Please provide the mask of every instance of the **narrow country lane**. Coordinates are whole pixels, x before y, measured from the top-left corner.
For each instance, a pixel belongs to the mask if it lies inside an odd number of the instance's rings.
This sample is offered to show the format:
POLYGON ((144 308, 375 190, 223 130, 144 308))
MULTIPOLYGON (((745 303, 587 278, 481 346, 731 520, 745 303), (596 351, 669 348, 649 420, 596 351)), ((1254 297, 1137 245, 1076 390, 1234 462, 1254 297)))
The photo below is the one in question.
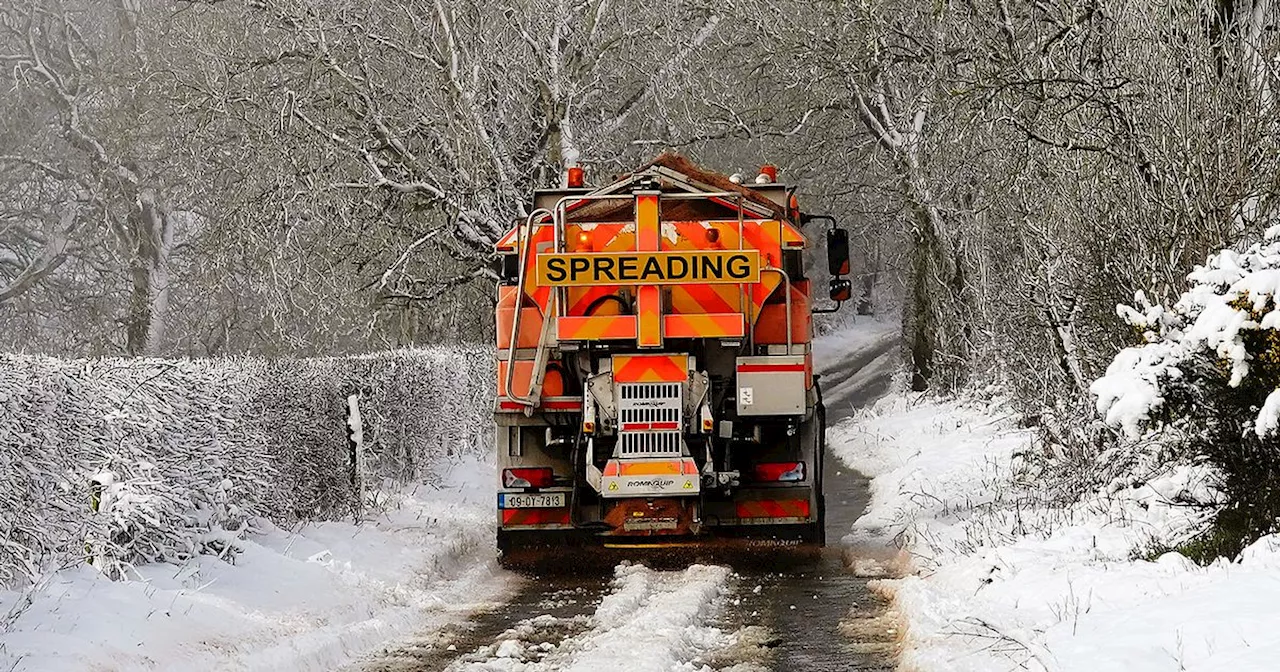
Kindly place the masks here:
MULTIPOLYGON (((641 564, 607 562, 527 575, 510 602, 458 626, 385 651, 357 668, 362 672, 546 672, 565 670, 659 669, 772 670, 791 672, 893 669, 895 626, 884 618, 885 605, 851 569, 858 552, 841 543, 868 500, 867 480, 829 455, 825 466, 828 546, 818 557, 779 557, 777 562, 688 566, 689 557, 645 558, 641 564)), ((892 331, 880 324, 856 330, 848 343, 830 342, 818 354, 830 425, 848 417, 856 408, 874 401, 888 389, 895 342, 892 331)))

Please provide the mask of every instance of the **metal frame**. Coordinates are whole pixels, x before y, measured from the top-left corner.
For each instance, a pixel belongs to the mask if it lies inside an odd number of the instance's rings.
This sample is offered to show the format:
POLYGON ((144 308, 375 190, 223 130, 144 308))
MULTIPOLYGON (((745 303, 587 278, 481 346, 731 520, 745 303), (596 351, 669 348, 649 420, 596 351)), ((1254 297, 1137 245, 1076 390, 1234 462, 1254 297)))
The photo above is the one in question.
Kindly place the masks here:
MULTIPOLYGON (((535 210, 529 214, 524 225, 517 229, 516 246, 519 266, 517 276, 516 305, 509 342, 505 385, 508 399, 532 408, 536 401, 531 397, 523 397, 514 393, 513 385, 518 338, 524 300, 524 289, 529 248, 534 237, 532 231, 534 218, 549 215, 555 217, 553 213, 544 208, 535 210), (521 236, 524 228, 528 227, 529 231, 522 245, 521 236)), ((543 349, 541 337, 537 349, 543 349)), ((535 354, 535 363, 539 357, 539 354, 535 354)), ((531 383, 530 392, 534 389, 531 383)), ((544 313, 544 325, 546 317, 544 313)))
MULTIPOLYGON (((659 175, 693 190, 705 186, 687 182, 687 178, 671 171, 659 168, 638 174, 592 193, 569 195, 559 198, 552 209, 537 208, 527 216, 524 224, 517 229, 515 246, 520 259, 517 280, 516 312, 513 318, 507 357, 506 388, 507 398, 528 407, 525 412, 530 414, 536 405, 543 374, 539 369, 539 362, 545 358, 547 347, 547 332, 554 318, 558 318, 567 300, 566 288, 560 287, 552 292, 547 311, 542 312, 544 326, 536 351, 529 396, 517 395, 513 388, 515 374, 516 346, 521 322, 524 292, 534 228, 547 225, 544 220, 549 216, 553 227, 553 249, 558 253, 565 251, 567 220, 571 202, 578 206, 587 202, 610 200, 635 200, 635 192, 615 193, 620 189, 635 185, 636 177, 644 175, 659 175)), ((738 250, 745 250, 745 212, 750 206, 743 193, 734 191, 691 191, 681 193, 661 193, 658 199, 683 200, 709 200, 733 207, 737 212, 738 250), (721 199, 733 199, 730 204, 721 199)), ((792 345, 791 300, 791 280, 784 270, 770 267, 760 270, 779 273, 784 279, 788 352, 792 345)), ((746 283, 739 283, 739 304, 744 312, 747 325, 754 322, 754 303, 748 300, 746 283)), ((751 207, 754 214, 764 218, 772 217, 772 213, 760 211, 760 207, 751 207)), ((746 335, 750 344, 754 347, 754 336, 750 329, 746 335)))

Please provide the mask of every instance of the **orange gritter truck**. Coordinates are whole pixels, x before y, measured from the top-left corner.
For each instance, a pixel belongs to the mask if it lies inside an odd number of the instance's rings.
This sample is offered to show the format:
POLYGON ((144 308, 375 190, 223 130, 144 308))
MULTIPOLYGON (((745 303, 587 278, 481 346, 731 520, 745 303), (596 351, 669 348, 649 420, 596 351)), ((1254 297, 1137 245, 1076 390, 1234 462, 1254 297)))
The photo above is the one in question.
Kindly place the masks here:
MULTIPOLYGON (((498 478, 498 548, 506 559, 525 549, 589 545, 609 547, 692 545, 718 539, 742 539, 752 545, 824 544, 824 411, 811 353, 812 314, 817 312, 802 258, 808 242, 802 227, 831 217, 801 214, 793 188, 777 182, 777 169, 765 165, 751 184, 703 169, 669 152, 600 188, 585 187, 581 168, 569 168, 563 188, 535 191, 531 211, 498 242, 496 450, 498 478)), ((848 234, 831 225, 826 238, 833 310, 850 297, 848 234)))

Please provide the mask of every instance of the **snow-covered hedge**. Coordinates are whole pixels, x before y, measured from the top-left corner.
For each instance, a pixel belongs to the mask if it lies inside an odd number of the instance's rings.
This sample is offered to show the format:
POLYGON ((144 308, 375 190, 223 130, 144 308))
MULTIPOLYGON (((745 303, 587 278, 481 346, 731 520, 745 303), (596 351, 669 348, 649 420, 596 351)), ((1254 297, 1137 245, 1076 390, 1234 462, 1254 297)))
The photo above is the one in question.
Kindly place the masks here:
POLYGON ((1155 305, 1138 293, 1134 306, 1119 306, 1119 315, 1137 329, 1145 343, 1119 352, 1103 376, 1092 385, 1100 414, 1132 439, 1157 430, 1165 443, 1171 438, 1184 445, 1189 459, 1209 461, 1220 473, 1220 486, 1230 502, 1218 517, 1216 549, 1230 554, 1275 528, 1280 509, 1280 325, 1280 227, 1274 227, 1245 251, 1222 250, 1189 275, 1190 288, 1171 306, 1155 305))
POLYGON ((10 584, 35 577, 50 564, 94 561, 116 574, 129 562, 179 560, 204 551, 226 555, 234 549, 235 539, 257 515, 279 522, 350 515, 358 505, 346 425, 347 397, 359 394, 364 430, 363 486, 368 489, 421 476, 442 456, 487 450, 492 396, 491 354, 482 350, 430 349, 361 357, 290 360, 229 359, 211 360, 108 359, 70 360, 0 354, 0 583, 10 584))
POLYGON ((1193 383, 1187 379, 1187 369, 1198 363, 1210 363, 1229 388, 1264 391, 1251 420, 1251 430, 1261 437, 1274 435, 1280 426, 1280 379, 1280 307, 1275 296, 1280 292, 1280 226, 1268 231, 1264 240, 1242 252, 1223 250, 1188 275, 1191 287, 1171 308, 1152 304, 1140 292, 1135 298, 1136 307, 1118 306, 1120 317, 1141 331, 1146 344, 1123 350, 1092 388, 1098 397, 1097 406, 1110 422, 1122 427, 1133 438, 1163 410, 1168 394, 1193 383))

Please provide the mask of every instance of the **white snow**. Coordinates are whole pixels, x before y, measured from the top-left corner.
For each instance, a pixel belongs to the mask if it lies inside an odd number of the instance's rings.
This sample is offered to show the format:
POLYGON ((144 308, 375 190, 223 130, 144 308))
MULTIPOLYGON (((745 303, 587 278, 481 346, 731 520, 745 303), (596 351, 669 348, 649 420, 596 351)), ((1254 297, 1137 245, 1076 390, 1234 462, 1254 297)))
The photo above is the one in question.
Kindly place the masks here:
POLYGON ((900 329, 897 324, 860 316, 857 321, 843 325, 834 331, 815 338, 812 344, 813 359, 816 373, 822 376, 820 381, 824 403, 828 411, 828 417, 838 417, 851 412, 856 405, 874 393, 876 384, 890 379, 900 363, 900 353, 896 345, 900 329))
POLYGON ((832 366, 844 360, 848 355, 860 353, 870 349, 887 338, 893 339, 902 331, 899 325, 893 322, 881 321, 874 317, 860 316, 855 320, 847 322, 830 332, 815 337, 812 343, 813 360, 821 368, 832 366))
POLYGON ((1254 431, 1261 439, 1273 434, 1280 428, 1280 390, 1273 390, 1267 396, 1261 409, 1258 414, 1254 431))
MULTIPOLYGON (((1190 286, 1169 309, 1151 303, 1143 293, 1135 295, 1136 307, 1118 306, 1118 315, 1143 332, 1144 344, 1122 350, 1112 362, 1104 376, 1093 383, 1091 390, 1097 397, 1097 408, 1110 424, 1121 427, 1129 438, 1138 438, 1164 404, 1163 389, 1182 379, 1182 369, 1195 361, 1211 363, 1229 372, 1227 385, 1238 388, 1251 372, 1251 364, 1261 353, 1248 353, 1244 337, 1252 335, 1274 340, 1280 322, 1280 227, 1271 227, 1262 241, 1240 252, 1230 249, 1221 250, 1187 276, 1190 286)), ((1280 427, 1280 403, 1264 403, 1255 419, 1256 432, 1262 437, 1280 427)))
POLYGON ((67 567, 46 577, 41 588, 27 594, 0 591, 0 614, 11 614, 0 636, 0 670, 332 670, 388 640, 414 630, 466 618, 470 612, 501 599, 512 579, 493 565, 492 466, 473 460, 454 464, 437 489, 425 486, 395 498, 386 514, 361 525, 333 522, 306 525, 292 532, 259 521, 260 532, 238 542, 244 548, 232 564, 201 555, 184 566, 157 564, 136 567, 127 581, 110 581, 88 566, 67 567))
POLYGON ((1199 567, 1180 555, 1153 550, 1175 545, 1204 526, 1204 510, 1175 504, 1184 500, 1214 501, 1203 469, 1174 466, 1144 483, 1116 482, 1074 504, 1056 504, 1038 491, 1023 456, 1040 448, 998 399, 966 404, 895 396, 834 429, 830 444, 840 457, 873 478, 871 505, 852 531, 858 542, 901 535, 914 558, 905 578, 874 582, 892 596, 908 627, 901 664, 907 670, 987 671, 1020 669, 1087 672, 1246 671, 1274 670, 1280 655, 1280 582, 1280 536, 1266 537, 1249 548, 1238 562, 1199 567))
POLYGON ((544 614, 522 622, 501 635, 496 643, 464 656, 448 669, 452 672, 593 672, 607 670, 626 670, 630 672, 673 672, 711 670, 709 662, 753 633, 752 628, 728 632, 713 623, 723 610, 730 590, 731 571, 727 567, 695 565, 681 571, 656 571, 640 565, 623 564, 616 569, 612 588, 590 617, 578 616, 563 620, 544 614), (544 641, 547 632, 559 629, 578 630, 556 643, 544 641))
POLYGON ((1164 400, 1160 386, 1160 378, 1179 376, 1179 370, 1168 362, 1172 345, 1164 343, 1155 343, 1139 348, 1127 348, 1116 355, 1105 375, 1092 384, 1090 390, 1097 397, 1096 408, 1109 425, 1120 427, 1128 438, 1135 439, 1142 435, 1148 418, 1163 406, 1164 400))

